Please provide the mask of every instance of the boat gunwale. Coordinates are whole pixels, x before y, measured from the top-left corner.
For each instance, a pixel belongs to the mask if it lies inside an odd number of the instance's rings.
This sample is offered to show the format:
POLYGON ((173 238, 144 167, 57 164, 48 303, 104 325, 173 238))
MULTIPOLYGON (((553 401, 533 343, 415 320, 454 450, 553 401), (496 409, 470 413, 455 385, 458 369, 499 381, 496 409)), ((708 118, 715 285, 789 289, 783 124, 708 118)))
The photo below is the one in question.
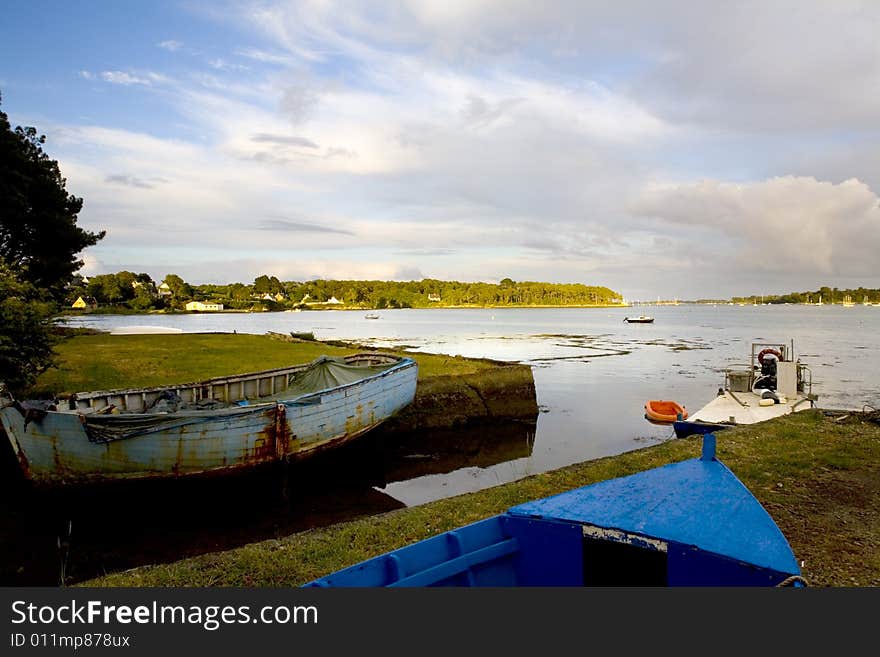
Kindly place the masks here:
MULTIPOLYGON (((237 383, 267 376, 287 374, 300 372, 327 360, 334 360, 334 357, 322 355, 306 363, 295 365, 217 377, 195 381, 134 388, 120 388, 103 390, 83 391, 72 393, 79 401, 103 396, 157 392, 182 388, 190 388, 231 383, 237 383)), ((415 362, 411 357, 377 352, 359 352, 342 357, 345 360, 366 357, 382 357, 391 361, 387 370, 358 380, 355 383, 384 374, 389 371, 415 362)), ((321 391, 345 387, 352 384, 345 384, 325 389, 321 391)))
MULTIPOLYGON (((288 406, 306 405, 309 398, 319 397, 334 392, 340 391, 398 373, 417 364, 413 359, 407 358, 408 362, 402 362, 396 363, 384 371, 351 382, 306 393, 293 397, 260 397, 256 403, 249 403, 243 406, 231 403, 226 407, 214 409, 197 410, 184 410, 171 413, 144 413, 126 412, 120 415, 128 419, 136 419, 140 417, 152 417, 159 415, 171 418, 175 417, 194 418, 205 416, 246 414, 250 412, 257 412, 281 405, 288 406)), ((82 409, 70 410, 59 409, 56 413, 68 414, 93 415, 93 413, 83 413, 82 409)), ((174 388, 168 387, 160 390, 168 390, 174 388)))
MULTIPOLYGON (((45 411, 49 414, 88 417, 122 417, 128 420, 160 416, 170 419, 177 418, 182 420, 256 413, 280 405, 288 406, 307 405, 310 399, 341 391, 399 373, 412 367, 417 367, 417 362, 409 356, 399 356, 377 352, 358 352, 343 359, 377 356, 393 360, 387 369, 351 382, 307 392, 291 397, 284 397, 284 391, 268 396, 254 398, 254 402, 242 406, 228 400, 226 407, 207 409, 188 409, 171 412, 125 411, 117 415, 104 415, 101 411, 111 406, 79 408, 60 408, 45 411)), ((276 376, 303 371, 315 365, 334 358, 325 355, 301 365, 246 373, 229 377, 216 377, 199 382, 150 387, 74 393, 67 398, 77 402, 105 398, 199 388, 233 382, 257 380, 265 376, 276 376)), ((19 403, 4 384, 0 381, 0 397, 7 399, 0 406, 0 412, 19 403)))

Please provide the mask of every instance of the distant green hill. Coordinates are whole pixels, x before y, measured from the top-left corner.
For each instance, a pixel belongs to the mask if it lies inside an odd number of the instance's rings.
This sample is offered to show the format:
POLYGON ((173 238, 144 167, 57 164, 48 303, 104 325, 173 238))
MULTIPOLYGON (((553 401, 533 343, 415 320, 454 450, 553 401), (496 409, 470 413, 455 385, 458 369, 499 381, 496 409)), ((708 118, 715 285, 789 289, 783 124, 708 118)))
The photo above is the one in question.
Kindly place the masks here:
POLYGON ((820 301, 825 304, 840 304, 848 299, 853 303, 858 304, 865 303, 876 304, 880 303, 880 289, 866 288, 862 287, 845 289, 822 287, 817 290, 801 292, 793 292, 783 295, 754 295, 739 297, 732 297, 731 301, 735 303, 768 303, 772 304, 791 303, 816 303, 820 301))
POLYGON ((157 285, 145 274, 120 272, 81 280, 68 291, 71 304, 80 297, 94 302, 99 309, 168 310, 183 310, 187 301, 196 300, 221 303, 226 310, 279 310, 295 308, 370 308, 490 307, 513 306, 597 306, 622 305, 624 300, 621 294, 606 287, 571 283, 564 284, 526 281, 518 282, 505 278, 499 283, 445 281, 430 279, 414 281, 346 280, 279 281, 276 277, 261 275, 252 283, 190 285, 174 274, 169 274, 161 285, 157 285))

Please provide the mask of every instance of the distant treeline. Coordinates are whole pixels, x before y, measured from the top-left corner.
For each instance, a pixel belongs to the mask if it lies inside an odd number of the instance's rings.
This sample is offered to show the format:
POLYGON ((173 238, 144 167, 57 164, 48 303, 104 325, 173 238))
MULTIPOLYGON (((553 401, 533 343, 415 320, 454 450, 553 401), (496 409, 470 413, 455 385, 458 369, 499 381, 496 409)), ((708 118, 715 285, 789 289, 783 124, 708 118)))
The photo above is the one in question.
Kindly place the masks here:
POLYGON ((223 304, 224 309, 277 310, 296 308, 341 307, 378 309, 389 308, 417 308, 463 306, 577 306, 622 304, 623 296, 606 287, 577 284, 560 284, 536 282, 517 282, 507 278, 497 284, 477 282, 473 283, 427 279, 409 282, 348 280, 281 281, 274 276, 262 275, 250 283, 191 285, 175 274, 170 274, 157 284, 147 275, 124 271, 116 273, 77 279, 69 291, 70 303, 82 298, 88 308, 119 308, 140 311, 161 309, 183 310, 187 302, 195 300, 223 304))
POLYGON ((827 287, 822 287, 817 290, 801 292, 793 292, 783 295, 754 295, 742 297, 732 297, 731 301, 735 303, 764 303, 777 304, 790 303, 794 304, 803 303, 816 303, 821 302, 827 304, 841 303, 848 300, 854 303, 860 303, 867 302, 872 304, 880 303, 880 289, 875 289, 860 287, 853 289, 843 289, 827 287))

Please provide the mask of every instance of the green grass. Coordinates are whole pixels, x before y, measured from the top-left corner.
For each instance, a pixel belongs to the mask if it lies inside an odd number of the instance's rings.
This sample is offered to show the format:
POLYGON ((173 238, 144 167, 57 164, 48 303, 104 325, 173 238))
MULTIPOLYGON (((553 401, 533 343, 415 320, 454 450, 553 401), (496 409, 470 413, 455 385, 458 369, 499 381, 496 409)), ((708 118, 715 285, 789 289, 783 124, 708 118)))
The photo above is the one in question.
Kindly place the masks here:
MULTIPOLYGON (((806 411, 761 424, 724 430, 718 434, 718 457, 725 462, 762 503, 788 538, 797 558, 804 561, 803 572, 812 585, 827 586, 880 585, 880 425, 863 416, 836 423, 818 411, 806 411)), ((700 437, 692 437, 536 475, 482 491, 250 545, 232 550, 114 574, 83 584, 87 586, 295 586, 322 575, 401 546, 492 515, 520 503, 598 481, 622 476, 699 455, 700 437)))
MULTIPOLYGON (((243 334, 192 334, 126 335, 97 334, 75 336, 62 341, 57 348, 58 366, 44 373, 31 391, 32 395, 45 394, 63 395, 75 392, 149 386, 191 382, 213 377, 257 371, 307 362, 322 355, 341 356, 365 350, 310 341, 288 342, 267 336, 243 334)), ((420 379, 437 376, 466 374, 493 366, 491 362, 427 354, 408 354, 418 362, 420 379)))

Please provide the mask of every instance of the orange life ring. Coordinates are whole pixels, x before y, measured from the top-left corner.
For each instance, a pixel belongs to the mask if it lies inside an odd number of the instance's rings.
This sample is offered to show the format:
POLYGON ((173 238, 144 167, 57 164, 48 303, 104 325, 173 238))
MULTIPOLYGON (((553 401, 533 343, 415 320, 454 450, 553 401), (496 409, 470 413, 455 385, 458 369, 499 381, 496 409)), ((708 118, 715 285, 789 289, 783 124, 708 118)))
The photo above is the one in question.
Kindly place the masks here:
POLYGON ((779 361, 782 361, 783 359, 782 353, 778 350, 773 348, 766 348, 759 352, 757 359, 762 366, 764 363, 764 357, 769 354, 775 355, 779 361))

